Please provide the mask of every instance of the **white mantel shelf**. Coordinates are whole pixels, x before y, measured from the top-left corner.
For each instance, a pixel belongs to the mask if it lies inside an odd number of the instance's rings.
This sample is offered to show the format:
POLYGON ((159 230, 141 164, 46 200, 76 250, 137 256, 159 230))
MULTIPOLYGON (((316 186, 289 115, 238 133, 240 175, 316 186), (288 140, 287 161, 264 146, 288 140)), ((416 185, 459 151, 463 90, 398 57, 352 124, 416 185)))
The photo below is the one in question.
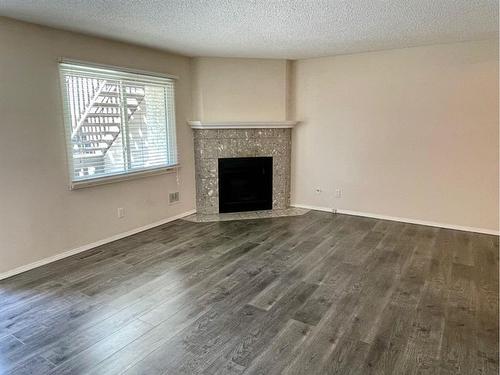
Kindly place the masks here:
POLYGON ((300 122, 297 121, 278 121, 256 122, 212 122, 192 121, 188 121, 188 123, 192 129, 244 129, 267 128, 292 128, 300 122))

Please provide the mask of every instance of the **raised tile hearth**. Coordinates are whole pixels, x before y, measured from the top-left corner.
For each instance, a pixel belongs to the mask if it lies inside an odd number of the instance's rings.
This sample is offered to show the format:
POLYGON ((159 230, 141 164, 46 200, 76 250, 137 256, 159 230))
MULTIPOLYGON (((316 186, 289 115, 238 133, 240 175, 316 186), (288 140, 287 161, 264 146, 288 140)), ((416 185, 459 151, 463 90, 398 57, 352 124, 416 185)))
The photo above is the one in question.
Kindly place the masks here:
POLYGON ((202 123, 197 121, 189 123, 193 129, 194 137, 196 192, 197 214, 213 215, 219 213, 218 162, 218 158, 257 157, 273 157, 272 168, 272 210, 283 210, 289 208, 290 202, 290 169, 291 131, 296 122, 238 123, 202 123))
POLYGON ((270 210, 252 211, 233 213, 202 214, 196 213, 182 219, 193 222, 217 222, 222 221, 245 220, 285 217, 296 216, 300 216, 310 211, 307 209, 291 207, 283 210, 270 210))

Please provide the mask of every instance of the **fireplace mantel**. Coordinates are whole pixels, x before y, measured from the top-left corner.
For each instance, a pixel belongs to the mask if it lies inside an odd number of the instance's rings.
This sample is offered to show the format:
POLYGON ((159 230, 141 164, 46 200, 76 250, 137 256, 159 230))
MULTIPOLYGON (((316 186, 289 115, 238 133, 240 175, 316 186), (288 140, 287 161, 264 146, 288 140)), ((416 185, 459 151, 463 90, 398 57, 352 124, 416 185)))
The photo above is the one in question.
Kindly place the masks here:
POLYGON ((278 121, 256 122, 239 122, 235 121, 227 122, 212 122, 192 121, 188 121, 188 123, 192 129, 252 129, 275 128, 292 128, 300 122, 297 121, 278 121))

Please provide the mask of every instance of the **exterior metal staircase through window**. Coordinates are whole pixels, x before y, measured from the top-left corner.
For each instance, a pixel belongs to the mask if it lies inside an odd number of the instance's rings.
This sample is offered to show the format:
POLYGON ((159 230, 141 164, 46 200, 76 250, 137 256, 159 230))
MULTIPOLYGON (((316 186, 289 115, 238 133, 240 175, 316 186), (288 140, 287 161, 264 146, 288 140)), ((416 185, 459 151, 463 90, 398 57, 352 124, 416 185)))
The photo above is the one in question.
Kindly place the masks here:
POLYGON ((85 169, 85 165, 95 164, 95 158, 103 158, 110 149, 134 114, 138 111, 145 97, 145 85, 81 77, 68 77, 67 85, 70 97, 69 101, 72 125, 72 132, 71 136, 73 157, 73 162, 85 169), (122 113, 122 108, 126 109, 126 113, 122 113))

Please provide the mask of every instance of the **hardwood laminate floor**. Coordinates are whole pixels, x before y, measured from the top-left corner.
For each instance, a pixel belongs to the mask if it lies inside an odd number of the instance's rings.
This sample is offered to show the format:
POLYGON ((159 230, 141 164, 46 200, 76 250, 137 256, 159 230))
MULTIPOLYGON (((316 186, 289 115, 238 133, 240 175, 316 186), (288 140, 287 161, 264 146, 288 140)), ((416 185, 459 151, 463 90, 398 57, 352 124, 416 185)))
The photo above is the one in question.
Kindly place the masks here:
POLYGON ((59 261, 0 282, 0 374, 221 374, 498 374, 498 237, 373 219, 311 211, 303 216, 226 222, 198 223, 179 220, 59 261))

